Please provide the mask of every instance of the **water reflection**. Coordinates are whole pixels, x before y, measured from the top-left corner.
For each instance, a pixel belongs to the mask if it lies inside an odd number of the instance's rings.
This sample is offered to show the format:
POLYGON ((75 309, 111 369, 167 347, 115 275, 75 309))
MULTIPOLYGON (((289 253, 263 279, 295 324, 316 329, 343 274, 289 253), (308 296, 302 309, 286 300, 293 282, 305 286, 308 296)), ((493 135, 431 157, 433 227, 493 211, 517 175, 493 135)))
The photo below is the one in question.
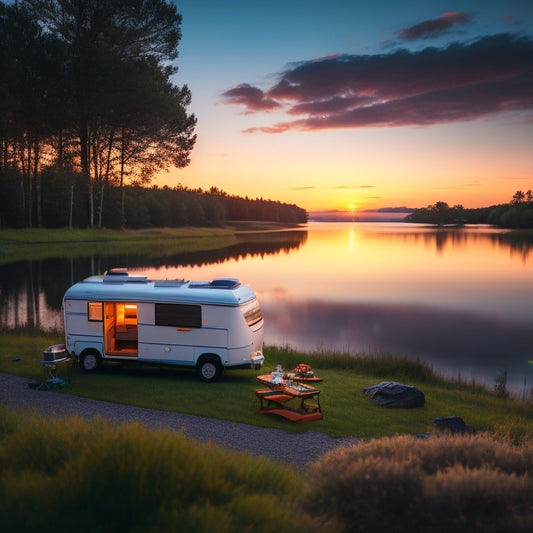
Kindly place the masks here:
POLYGON ((533 367, 527 362, 533 352, 533 332, 530 324, 522 323, 474 314, 413 305, 373 304, 353 304, 312 301, 299 302, 285 301, 281 306, 273 300, 262 300, 262 307, 267 327, 266 340, 274 345, 298 347, 303 350, 335 350, 353 353, 388 353, 397 356, 405 356, 428 362, 438 371, 448 376, 460 377, 493 387, 495 377, 504 371, 508 372, 510 390, 522 393, 525 384, 528 391, 533 385, 533 367))
POLYGON ((489 228, 467 228, 451 230, 437 230, 427 227, 402 224, 315 224, 311 228, 307 245, 295 255, 285 259, 276 271, 285 278, 282 283, 294 300, 302 300, 313 297, 325 300, 352 302, 384 302, 405 303, 508 317, 533 321, 533 264, 529 252, 533 246, 532 233, 515 236, 489 228))
POLYGON ((508 249, 511 254, 518 254, 525 263, 530 259, 530 252, 533 247, 533 233, 529 231, 511 231, 485 226, 473 226, 450 228, 437 228, 430 226, 396 223, 389 225, 383 224, 383 228, 377 228, 370 232, 373 238, 388 241, 392 239, 401 240, 407 245, 423 243, 428 250, 435 250, 440 253, 444 253, 447 249, 456 249, 489 242, 496 248, 508 249))
POLYGON ((165 268, 201 267, 212 264, 218 264, 230 261, 254 260, 260 260, 268 256, 275 257, 281 254, 287 254, 298 249, 307 242, 307 230, 288 230, 280 232, 271 232, 263 234, 251 235, 242 238, 251 239, 222 249, 184 254, 177 254, 160 258, 152 257, 147 261, 146 255, 137 258, 131 257, 127 267, 146 270, 146 267, 165 268))
POLYGON ((132 269, 144 269, 168 267, 197 269, 209 264, 219 264, 230 260, 239 261, 256 258, 260 260, 269 255, 275 256, 281 253, 290 253, 306 243, 307 231, 288 231, 242 236, 242 242, 223 249, 199 253, 185 254, 160 254, 156 256, 151 255, 142 250, 135 254, 94 255, 75 259, 48 259, 37 261, 20 261, 0 265, 0 328, 11 328, 29 326, 47 331, 54 330, 62 330, 62 317, 60 311, 63 296, 67 288, 76 282, 89 276, 101 273, 116 266, 122 266, 132 269))

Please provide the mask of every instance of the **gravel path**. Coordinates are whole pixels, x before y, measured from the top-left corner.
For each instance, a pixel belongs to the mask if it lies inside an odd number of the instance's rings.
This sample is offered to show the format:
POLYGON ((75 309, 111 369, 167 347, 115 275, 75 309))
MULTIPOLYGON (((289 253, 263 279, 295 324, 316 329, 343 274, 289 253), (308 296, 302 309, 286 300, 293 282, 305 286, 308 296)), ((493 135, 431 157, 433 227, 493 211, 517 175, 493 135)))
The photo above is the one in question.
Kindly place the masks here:
POLYGON ((360 441, 355 438, 333 438, 323 433, 311 430, 301 433, 296 433, 277 429, 257 427, 251 425, 206 418, 190 415, 136 407, 78 397, 54 391, 46 391, 30 388, 31 380, 8 374, 0 373, 0 404, 8 407, 35 411, 43 414, 61 418, 74 414, 90 419, 98 416, 113 422, 139 422, 150 428, 169 428, 177 430, 184 430, 186 435, 198 441, 210 441, 218 445, 235 450, 242 451, 246 450, 255 455, 263 455, 278 461, 301 467, 328 451, 339 446, 355 444, 360 441))

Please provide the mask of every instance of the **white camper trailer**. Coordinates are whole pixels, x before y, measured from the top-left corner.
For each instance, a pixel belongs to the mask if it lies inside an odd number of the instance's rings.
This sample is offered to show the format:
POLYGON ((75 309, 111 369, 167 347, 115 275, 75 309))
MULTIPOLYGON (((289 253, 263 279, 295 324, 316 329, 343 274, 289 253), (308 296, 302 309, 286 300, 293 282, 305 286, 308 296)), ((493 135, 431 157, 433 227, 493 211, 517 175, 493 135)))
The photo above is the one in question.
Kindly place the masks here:
POLYGON ((218 279, 208 282, 197 282, 181 280, 150 280, 145 276, 131 276, 126 269, 113 269, 100 276, 92 276, 70 287, 64 295, 63 301, 66 347, 69 354, 78 358, 81 366, 87 372, 96 370, 104 360, 141 362, 195 367, 203 381, 216 381, 224 368, 260 368, 264 361, 262 349, 264 323, 258 301, 252 289, 240 283, 237 279, 218 279))

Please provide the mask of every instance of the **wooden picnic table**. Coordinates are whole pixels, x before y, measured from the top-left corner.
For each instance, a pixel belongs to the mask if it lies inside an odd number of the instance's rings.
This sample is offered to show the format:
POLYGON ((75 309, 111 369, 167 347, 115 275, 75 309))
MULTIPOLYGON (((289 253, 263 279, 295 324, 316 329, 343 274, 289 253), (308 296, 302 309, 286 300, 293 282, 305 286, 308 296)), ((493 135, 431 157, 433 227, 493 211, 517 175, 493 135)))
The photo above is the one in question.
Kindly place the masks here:
POLYGON ((320 390, 305 384, 292 382, 289 380, 285 380, 281 383, 273 383, 270 376, 258 376, 258 380, 262 383, 266 384, 268 388, 255 390, 256 394, 260 401, 261 406, 259 412, 262 414, 275 414, 283 417, 298 423, 322 419, 323 415, 319 398, 320 390), (286 404, 293 400, 300 400, 297 408, 286 404))

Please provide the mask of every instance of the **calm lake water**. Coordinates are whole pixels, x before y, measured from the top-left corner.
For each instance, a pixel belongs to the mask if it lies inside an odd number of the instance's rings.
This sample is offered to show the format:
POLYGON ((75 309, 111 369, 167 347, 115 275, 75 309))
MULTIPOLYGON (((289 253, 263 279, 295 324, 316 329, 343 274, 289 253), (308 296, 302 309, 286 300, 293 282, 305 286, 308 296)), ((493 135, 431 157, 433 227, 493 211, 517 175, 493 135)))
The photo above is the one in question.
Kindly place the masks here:
POLYGON ((483 226, 439 230, 423 226, 397 223, 311 223, 300 230, 273 233, 225 250, 191 256, 157 259, 141 255, 27 262, 0 266, 0 325, 7 327, 31 323, 43 329, 61 328, 60 300, 67 287, 82 278, 115 266, 128 266, 131 272, 144 273, 155 278, 208 280, 217 277, 235 277, 252 286, 258 295, 265 319, 265 343, 314 351, 330 349, 354 352, 382 352, 424 360, 444 375, 476 380, 493 388, 495 378, 507 371, 509 391, 528 395, 533 382, 533 335, 533 236, 525 234, 515 234, 483 226))

